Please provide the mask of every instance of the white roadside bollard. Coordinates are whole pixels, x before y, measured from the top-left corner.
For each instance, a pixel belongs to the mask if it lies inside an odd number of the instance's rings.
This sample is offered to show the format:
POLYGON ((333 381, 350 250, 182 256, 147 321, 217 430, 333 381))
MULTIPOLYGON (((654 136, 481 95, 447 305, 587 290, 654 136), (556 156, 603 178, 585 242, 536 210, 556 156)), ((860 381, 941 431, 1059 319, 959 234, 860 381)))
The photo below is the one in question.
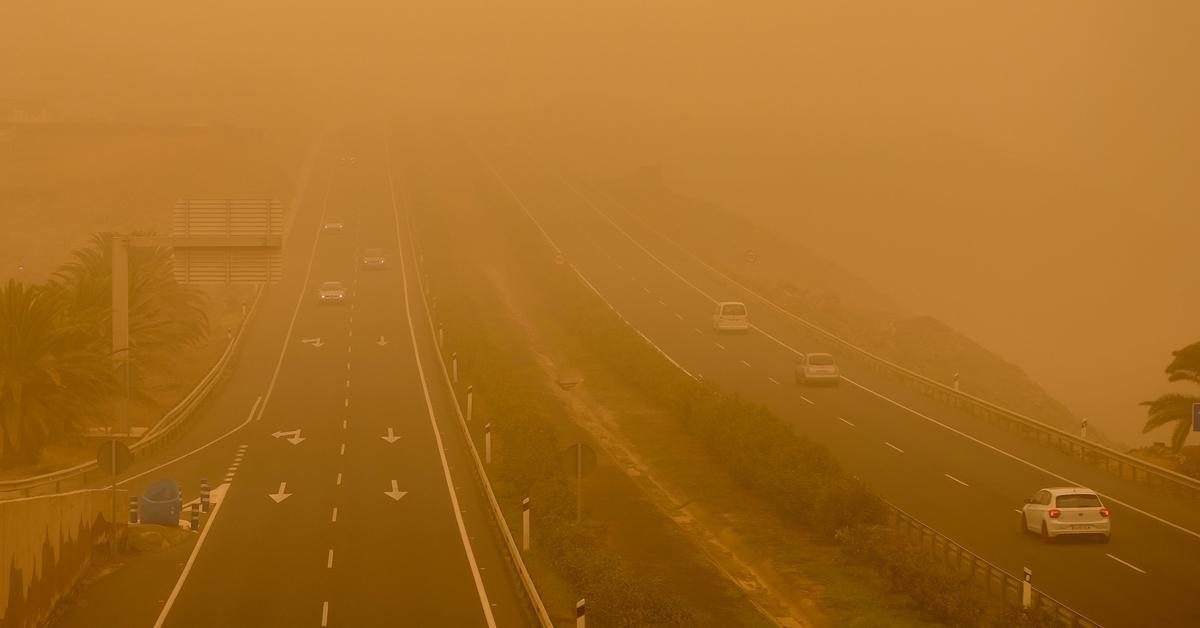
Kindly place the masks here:
POLYGON ((528 552, 530 545, 530 498, 527 497, 522 500, 522 551, 528 552))
POLYGON ((472 419, 473 411, 473 386, 469 385, 467 388, 467 404, 466 419, 469 423, 472 419))
POLYGON ((1024 578, 1022 586, 1022 605, 1024 609, 1030 609, 1032 602, 1031 569, 1025 566, 1024 571, 1024 578))
POLYGON ((444 348, 444 325, 439 322, 438 329, 438 344, 439 348, 444 348))
POLYGON ((491 427, 490 423, 486 423, 484 428, 485 444, 485 463, 490 464, 492 457, 492 448, 491 427))
POLYGON ((955 372, 953 378, 953 387, 955 391, 960 391, 960 374, 957 372, 955 372))
POLYGON ((585 617, 586 613, 586 599, 580 599, 576 604, 576 628, 585 628, 586 621, 585 617))

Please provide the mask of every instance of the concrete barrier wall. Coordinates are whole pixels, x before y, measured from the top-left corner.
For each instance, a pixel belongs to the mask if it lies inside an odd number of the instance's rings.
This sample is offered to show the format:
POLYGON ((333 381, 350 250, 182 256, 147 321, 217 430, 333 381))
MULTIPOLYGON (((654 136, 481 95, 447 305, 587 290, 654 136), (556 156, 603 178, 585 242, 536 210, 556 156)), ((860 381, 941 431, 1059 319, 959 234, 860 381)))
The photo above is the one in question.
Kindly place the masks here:
POLYGON ((116 526, 112 525, 112 490, 98 489, 12 500, 0 502, 0 628, 30 628, 43 625, 56 604, 83 576, 97 550, 106 551, 110 536, 128 522, 128 491, 117 490, 116 526))

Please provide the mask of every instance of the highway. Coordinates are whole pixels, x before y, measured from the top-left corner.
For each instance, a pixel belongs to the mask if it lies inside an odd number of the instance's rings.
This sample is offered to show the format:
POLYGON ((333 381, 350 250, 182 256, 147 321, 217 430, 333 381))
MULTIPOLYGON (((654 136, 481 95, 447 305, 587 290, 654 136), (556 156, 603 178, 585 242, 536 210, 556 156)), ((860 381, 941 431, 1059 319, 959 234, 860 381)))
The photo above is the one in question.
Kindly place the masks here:
POLYGON ((647 228, 598 188, 559 177, 549 156, 528 156, 518 144, 490 137, 472 137, 462 151, 478 155, 480 186, 488 188, 488 202, 528 215, 615 309, 687 370, 766 405, 801 433, 830 447, 842 466, 891 502, 1012 575, 1031 567, 1036 587, 1105 626, 1200 626, 1200 582, 1180 576, 1193 573, 1200 560, 1200 511, 1140 484, 1114 476, 976 417, 924 397, 849 360, 841 359, 845 381, 837 388, 798 388, 792 381, 792 365, 795 352, 838 351, 804 335, 795 321, 728 279, 661 234, 647 228), (1024 499, 1045 486, 1085 485, 1102 493, 1111 509, 1114 533, 1111 543, 1069 540, 1046 544, 1019 531, 1019 509, 1024 499), (708 320, 715 300, 745 300, 756 328, 746 335, 715 335, 708 320))
POLYGON ((382 137, 370 142, 334 141, 321 153, 308 192, 296 209, 285 248, 283 282, 267 288, 242 352, 224 384, 193 419, 185 434, 160 454, 138 461, 121 485, 136 492, 165 476, 183 483, 186 499, 194 499, 200 478, 208 478, 220 497, 187 561, 164 572, 161 565, 140 576, 135 563, 129 566, 137 591, 84 619, 89 626, 471 626, 500 627, 536 625, 510 566, 484 496, 478 485, 438 360, 422 296, 405 243, 403 182, 393 176, 382 137), (330 280, 344 281, 350 292, 345 304, 321 304, 315 286, 330 280), (389 255, 386 269, 362 269, 358 253, 369 246, 383 248, 389 255), (324 232, 324 220, 335 217, 345 220, 345 232, 324 232), (357 157, 352 164, 338 158, 348 153, 357 157))

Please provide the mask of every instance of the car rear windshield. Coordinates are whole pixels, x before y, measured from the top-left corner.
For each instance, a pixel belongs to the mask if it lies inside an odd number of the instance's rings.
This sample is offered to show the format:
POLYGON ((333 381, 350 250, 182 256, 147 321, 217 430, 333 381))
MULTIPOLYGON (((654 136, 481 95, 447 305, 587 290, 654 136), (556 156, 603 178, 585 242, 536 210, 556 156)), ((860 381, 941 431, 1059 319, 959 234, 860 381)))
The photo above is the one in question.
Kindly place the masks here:
POLYGON ((811 365, 834 365, 835 363, 833 356, 828 354, 811 354, 808 359, 808 363, 811 365))
POLYGON ((324 282, 321 287, 322 290, 339 290, 343 289, 343 284, 340 282, 324 282))
POLYGON ((741 316, 746 314, 746 309, 744 305, 740 304, 729 304, 722 307, 722 315, 733 316, 741 316))
POLYGON ((1078 508, 1101 507, 1101 502, 1097 495, 1093 494, 1067 494, 1056 497, 1056 506, 1060 508, 1078 508))

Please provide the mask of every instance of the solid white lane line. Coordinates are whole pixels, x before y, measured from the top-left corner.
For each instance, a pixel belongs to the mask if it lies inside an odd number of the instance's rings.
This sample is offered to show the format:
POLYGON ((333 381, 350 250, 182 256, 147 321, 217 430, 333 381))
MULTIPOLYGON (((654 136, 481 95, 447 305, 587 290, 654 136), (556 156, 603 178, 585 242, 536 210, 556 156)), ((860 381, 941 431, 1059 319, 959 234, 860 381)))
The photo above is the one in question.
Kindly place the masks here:
POLYGON ((719 348, 723 350, 727 349, 726 348, 725 346, 718 342, 715 342, 714 340, 714 344, 719 348))
POLYGON ((329 605, 328 601, 323 602, 322 613, 321 626, 324 627, 328 625, 328 613, 329 605))
POLYGON ((771 377, 767 377, 768 380, 773 383, 777 385, 781 385, 781 383, 777 380, 771 377))
POLYGON ((740 360, 741 363, 747 367, 751 367, 751 364, 745 360, 740 360))
POLYGON ((340 471, 337 475, 336 481, 336 485, 339 486, 343 483, 342 482, 343 475, 340 471))
POLYGON ((175 585, 165 603, 155 623, 153 628, 162 628, 165 621, 182 588, 209 533, 215 524, 222 505, 225 500, 221 499, 215 505, 205 524, 189 557, 175 585))
POLYGON ((805 402, 811 405, 815 405, 815 402, 805 396, 801 395, 800 398, 805 402))
POLYGON ((331 569, 333 566, 333 559, 334 553, 333 549, 328 550, 327 565, 327 569, 331 569))
POLYGON ((842 422, 852 427, 855 427, 855 424, 839 416, 837 419, 842 422))
POLYGON ((1144 574, 1148 573, 1146 571, 1131 564, 1111 554, 1106 553, 1106 556, 1112 559, 1117 562, 1122 564, 1140 573, 1144 574))
MULTIPOLYGON (((473 549, 465 527, 457 494, 451 475, 443 441, 439 428, 424 370, 412 315, 405 257, 401 253, 401 274, 405 314, 419 382, 421 386, 429 421, 434 434, 444 478, 447 487, 456 524, 474 582, 482 612, 489 628, 496 628, 496 622, 473 549)), ((386 143, 387 173, 395 226, 395 233, 398 248, 403 249, 403 240, 401 236, 399 211, 391 164, 390 143, 386 143)), ((543 230, 542 234, 549 240, 549 236, 543 230)), ((511 194, 506 182, 501 181, 511 194)), ((496 174, 488 162, 488 168, 496 174)))
POLYGON ((885 442, 885 445, 889 447, 899 453, 904 453, 904 451, 898 447, 894 445, 889 442, 885 442))
POLYGON ((331 521, 333 522, 337 522, 338 518, 338 509, 337 507, 333 507, 332 512, 332 516, 331 521))
POLYGON ((961 480, 949 474, 944 474, 944 476, 953 481, 965 487, 969 487, 969 485, 961 480))

